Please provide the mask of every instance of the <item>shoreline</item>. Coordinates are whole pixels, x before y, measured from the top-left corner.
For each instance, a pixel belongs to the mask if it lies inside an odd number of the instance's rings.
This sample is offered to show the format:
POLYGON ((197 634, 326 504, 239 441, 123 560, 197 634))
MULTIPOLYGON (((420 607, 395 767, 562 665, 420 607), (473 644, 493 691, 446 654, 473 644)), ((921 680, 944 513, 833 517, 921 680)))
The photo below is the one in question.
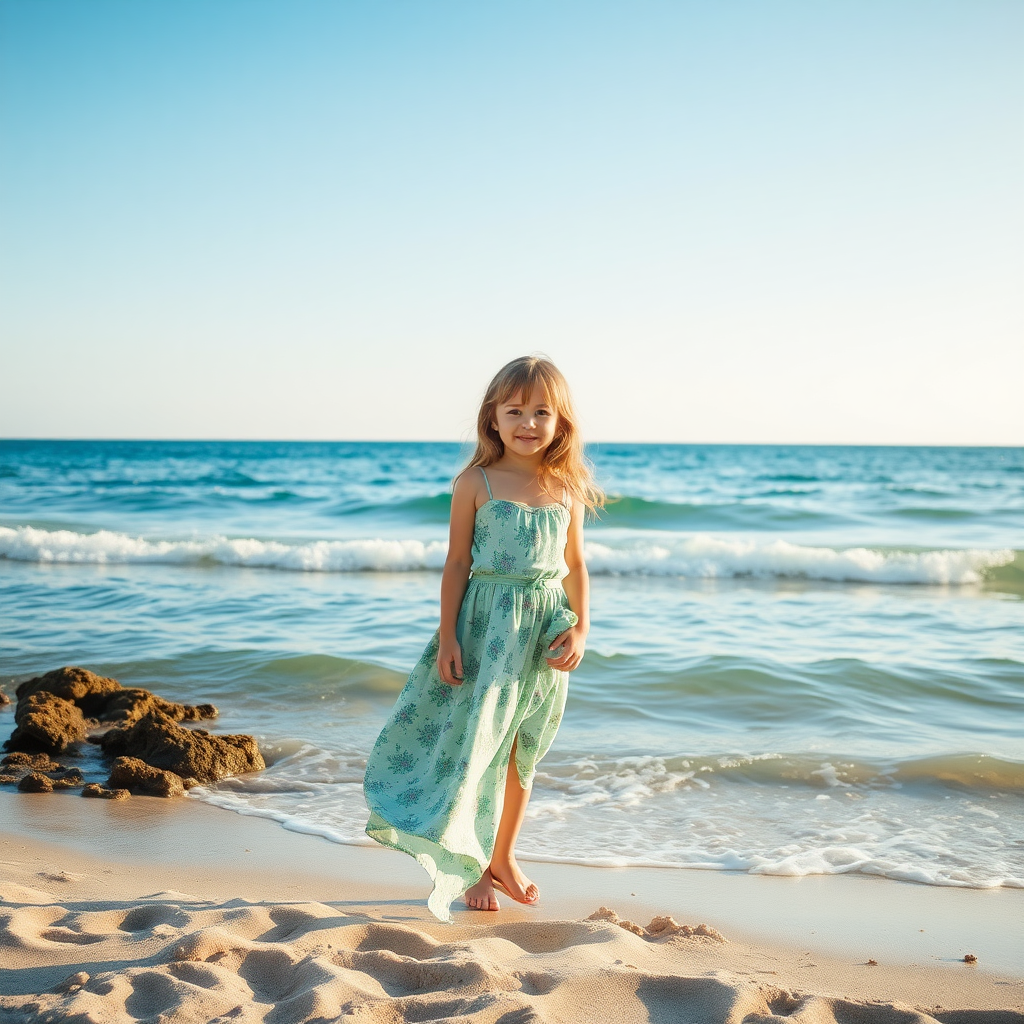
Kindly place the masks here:
MULTIPOLYGON (((383 849, 342 845, 288 830, 269 819, 238 814, 194 800, 168 801, 137 796, 126 802, 88 801, 72 795, 0 793, 1 915, 10 910, 44 916, 52 924, 47 907, 58 906, 70 918, 94 906, 128 908, 157 901, 187 918, 277 904, 301 905, 315 916, 340 911, 416 932, 435 942, 487 942, 504 928, 572 926, 574 956, 592 948, 594 928, 639 970, 671 967, 687 978, 716 974, 740 989, 755 983, 836 997, 968 1010, 1024 1008, 1024 891, 944 888, 858 876, 804 876, 796 878, 660 868, 590 868, 531 861, 527 870, 542 889, 542 906, 524 909, 505 898, 497 915, 455 909, 455 925, 438 923, 427 911, 428 877, 412 859, 383 849), (722 933, 727 942, 677 938, 661 943, 646 942, 610 925, 584 921, 602 906, 641 926, 663 914, 691 927, 703 923, 722 933), (966 952, 978 956, 977 965, 962 962, 966 952), (645 969, 636 957, 652 956, 645 969)), ((80 964, 95 970, 102 945, 56 945, 46 940, 12 943, 10 928, 0 932, 0 947, 17 962, 18 992, 43 991, 62 981, 80 964)), ((130 954, 112 939, 111 961, 124 967, 130 954)))

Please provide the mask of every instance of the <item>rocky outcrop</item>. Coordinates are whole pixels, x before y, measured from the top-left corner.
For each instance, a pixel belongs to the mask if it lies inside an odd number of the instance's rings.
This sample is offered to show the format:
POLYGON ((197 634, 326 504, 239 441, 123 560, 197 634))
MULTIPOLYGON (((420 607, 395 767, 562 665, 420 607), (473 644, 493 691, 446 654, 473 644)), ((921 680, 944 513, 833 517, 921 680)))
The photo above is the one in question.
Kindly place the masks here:
POLYGON ((193 705, 185 705, 168 701, 144 689, 138 688, 124 688, 110 695, 100 715, 100 722, 118 725, 132 725, 146 715, 154 711, 158 711, 174 721, 196 721, 215 718, 219 712, 213 704, 193 705))
POLYGON ((37 750, 60 753, 65 752, 85 739, 88 726, 80 708, 73 703, 50 692, 38 691, 19 699, 15 714, 16 728, 6 744, 9 749, 27 751, 37 750))
POLYGON ((129 798, 131 794, 128 789, 112 789, 106 788, 96 783, 90 783, 83 788, 82 795, 84 797, 99 798, 115 800, 121 800, 129 798))
POLYGON ((55 670, 22 683, 15 690, 19 703, 35 693, 48 692, 75 704, 87 715, 97 718, 111 694, 121 689, 121 685, 115 679, 99 676, 85 669, 70 666, 55 670))
POLYGON ((19 751, 6 755, 0 762, 0 784, 15 784, 22 792, 50 792, 56 789, 65 789, 76 788, 84 783, 84 777, 81 771, 74 767, 68 768, 50 759, 49 754, 31 754, 19 751))
POLYGON ((196 721, 215 718, 219 712, 213 704, 185 705, 168 701, 142 688, 122 686, 117 680, 97 675, 83 668, 68 666, 50 672, 20 684, 16 691, 19 704, 34 694, 50 693, 74 704, 86 715, 96 719, 101 724, 130 725, 152 711, 158 711, 175 721, 196 721))
POLYGON ((194 779, 200 782, 211 782, 223 777, 263 769, 265 764, 255 738, 245 735, 213 735, 205 730, 184 728, 159 711, 152 711, 130 726, 110 729, 100 741, 105 752, 114 756, 136 757, 150 765, 174 773, 184 779, 194 779))
POLYGON ((17 751, 8 754, 0 758, 0 766, 8 771, 15 770, 34 770, 44 772, 64 771, 66 767, 51 759, 47 753, 32 753, 17 751))
POLYGON ((190 786, 266 767, 255 738, 243 735, 212 735, 205 730, 185 728, 179 724, 217 717, 217 709, 211 704, 192 705, 170 702, 142 688, 121 686, 118 681, 71 665, 28 680, 17 687, 16 728, 6 745, 12 752, 0 760, 0 783, 12 783, 27 792, 44 792, 81 786, 85 782, 81 772, 53 761, 50 755, 67 752, 87 738, 115 760, 106 787, 93 783, 83 788, 83 796, 122 800, 130 792, 167 797, 183 795, 190 786))
POLYGON ((21 778, 18 784, 18 791, 32 793, 48 793, 53 791, 54 787, 53 781, 45 775, 39 772, 30 772, 21 778))
POLYGON ((4 690, 0 687, 0 707, 5 706, 11 704, 11 699, 4 690))
POLYGON ((65 789, 76 788, 84 784, 84 777, 81 771, 77 768, 72 767, 54 775, 52 774, 48 776, 51 780, 55 789, 65 789))
POLYGON ((123 789, 132 793, 164 797, 183 796, 186 790, 181 777, 175 773, 154 767, 135 757, 122 756, 115 760, 106 786, 112 790, 123 789))

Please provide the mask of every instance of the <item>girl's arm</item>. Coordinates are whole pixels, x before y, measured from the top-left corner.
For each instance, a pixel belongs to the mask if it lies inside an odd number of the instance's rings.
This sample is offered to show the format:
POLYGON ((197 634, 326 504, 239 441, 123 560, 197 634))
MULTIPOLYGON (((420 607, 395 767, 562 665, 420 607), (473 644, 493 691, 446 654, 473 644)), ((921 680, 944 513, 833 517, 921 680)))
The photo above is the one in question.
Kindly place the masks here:
POLYGON ((569 571, 563 582, 569 606, 578 617, 577 625, 559 635, 548 649, 553 650, 564 644, 563 653, 557 659, 547 658, 549 665, 553 668, 564 671, 574 671, 583 659, 586 638, 590 628, 589 601, 589 576, 583 555, 583 523, 585 508, 581 502, 574 501, 568 533, 565 558, 569 571))
POLYGON ((461 650, 456 634, 457 620, 469 578, 472 562, 471 552, 476 508, 476 499, 479 485, 464 473, 457 480, 452 494, 449 546, 442 576, 440 601, 441 609, 437 664, 441 680, 452 685, 461 685, 463 673, 461 650))

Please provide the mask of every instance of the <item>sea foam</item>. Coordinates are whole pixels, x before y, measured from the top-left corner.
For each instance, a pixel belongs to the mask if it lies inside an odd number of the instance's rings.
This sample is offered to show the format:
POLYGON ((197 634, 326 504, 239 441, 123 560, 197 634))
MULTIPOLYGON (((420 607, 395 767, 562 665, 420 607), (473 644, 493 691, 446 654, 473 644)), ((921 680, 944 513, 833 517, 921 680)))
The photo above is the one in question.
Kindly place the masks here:
MULTIPOLYGON (((1017 820, 984 807, 985 789, 964 792, 958 781, 949 786, 950 803, 936 820, 918 791, 909 792, 897 781, 898 767, 825 761, 809 755, 642 757, 568 759, 539 769, 528 817, 532 823, 520 859, 610 867, 674 867, 785 876, 860 873, 941 886, 973 888, 1024 888, 1020 862, 1012 853, 1017 820), (979 810, 988 812, 987 828, 963 820, 979 810), (790 832, 786 823, 796 819, 800 828, 790 832)), ((234 777, 191 790, 189 796, 241 814, 269 818, 292 830, 347 845, 367 845, 362 787, 365 754, 354 751, 326 751, 310 743, 296 743, 264 772, 234 777)), ((1019 774, 1020 764, 1001 761, 1002 768, 1019 774)), ((941 773, 931 781, 943 785, 941 773)))
POLYGON ((700 578, 755 577, 803 578, 830 581, 927 584, 968 584, 980 582, 986 570, 1011 563, 1015 556, 1011 549, 994 550, 964 549, 920 551, 880 550, 860 547, 838 550, 826 547, 801 546, 785 540, 761 542, 719 538, 700 534, 677 538, 635 541, 615 546, 591 541, 586 548, 587 565, 592 573, 679 576, 700 578))
MULTIPOLYGON (((756 577, 901 584, 972 584, 980 582, 987 570, 1009 564, 1015 559, 1015 551, 975 549, 916 551, 879 550, 860 547, 841 550, 798 545, 784 540, 757 542, 698 534, 682 537, 587 543, 585 553, 590 573, 713 578, 756 577)), ((166 563, 188 565, 208 564, 311 572, 408 571, 441 570, 448 546, 441 541, 361 539, 290 542, 217 536, 185 540, 152 540, 109 531, 87 534, 64 530, 48 531, 32 527, 0 528, 0 558, 39 563, 99 564, 166 563)))
POLYGON ((213 564, 244 567, 323 572, 382 571, 399 572, 443 568, 447 545, 438 541, 367 539, 297 543, 251 539, 231 539, 221 536, 188 540, 149 540, 109 531, 86 534, 63 530, 47 531, 30 527, 0 528, 0 557, 13 560, 46 563, 99 564, 166 563, 190 565, 213 564))

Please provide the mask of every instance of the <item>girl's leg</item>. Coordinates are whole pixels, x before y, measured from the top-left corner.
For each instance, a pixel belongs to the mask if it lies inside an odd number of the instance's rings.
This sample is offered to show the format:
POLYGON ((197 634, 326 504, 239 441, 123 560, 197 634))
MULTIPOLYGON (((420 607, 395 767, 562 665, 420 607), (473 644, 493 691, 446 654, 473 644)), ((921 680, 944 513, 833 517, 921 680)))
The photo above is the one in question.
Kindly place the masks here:
POLYGON ((507 770, 503 806, 490 865, 478 883, 468 889, 465 895, 466 904, 473 909, 498 910, 499 906, 493 887, 492 876, 497 878, 516 900, 523 902, 535 902, 539 895, 537 887, 520 870, 514 855, 514 847, 523 822, 531 791, 521 788, 515 763, 516 743, 514 739, 507 770))
POLYGON ((513 898, 521 902, 535 902, 539 896, 539 889, 520 870, 515 857, 514 849, 525 815, 531 790, 522 788, 515 763, 516 751, 516 741, 514 739, 507 771, 503 807, 495 840, 495 844, 489 868, 491 875, 503 884, 513 898))

